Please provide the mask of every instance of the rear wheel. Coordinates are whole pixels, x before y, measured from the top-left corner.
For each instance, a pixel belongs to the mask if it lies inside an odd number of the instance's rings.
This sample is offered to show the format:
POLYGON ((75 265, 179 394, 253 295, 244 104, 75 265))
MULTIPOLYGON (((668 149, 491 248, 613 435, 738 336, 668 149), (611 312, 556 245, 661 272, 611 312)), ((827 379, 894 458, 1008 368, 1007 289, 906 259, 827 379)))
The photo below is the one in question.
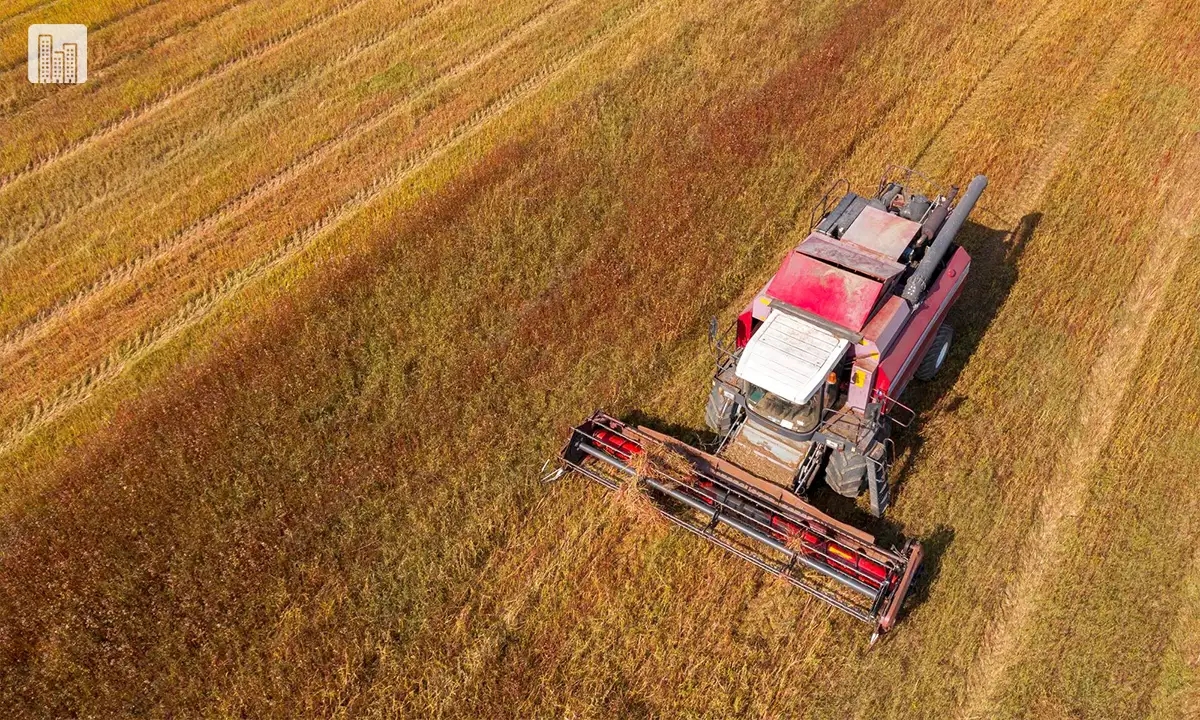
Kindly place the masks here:
POLYGON ((938 329, 935 335, 934 340, 922 360, 915 374, 916 379, 923 381, 931 381, 945 363, 953 337, 953 327, 943 324, 938 329))

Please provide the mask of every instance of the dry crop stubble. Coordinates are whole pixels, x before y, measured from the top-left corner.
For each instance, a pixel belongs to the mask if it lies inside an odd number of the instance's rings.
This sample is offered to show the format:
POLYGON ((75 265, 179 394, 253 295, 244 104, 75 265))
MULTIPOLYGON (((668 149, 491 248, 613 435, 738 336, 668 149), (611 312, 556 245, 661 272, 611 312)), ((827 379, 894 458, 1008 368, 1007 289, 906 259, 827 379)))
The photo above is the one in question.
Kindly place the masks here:
MULTIPOLYGON (((146 322, 147 313, 137 308, 130 310, 135 336, 126 335, 114 350, 64 384, 50 396, 35 400, 12 428, 3 447, 11 449, 35 428, 89 398, 97 385, 107 383, 191 324, 197 322, 243 287, 287 261, 381 195, 438 158, 537 91, 600 46, 610 36, 642 17, 649 8, 645 4, 633 7, 606 26, 587 35, 576 47, 541 66, 537 71, 471 111, 471 106, 456 108, 460 114, 471 113, 428 143, 402 155, 402 160, 360 188, 312 222, 296 230, 281 243, 239 267, 220 275, 218 280, 197 293, 190 294, 181 308, 153 326, 146 322)), ((80 362, 62 353, 24 366, 47 378, 80 362)), ((30 387, 33 377, 18 385, 20 377, 15 370, 6 380, 22 397, 30 387)), ((88 324, 87 331, 96 338, 113 337, 111 325, 88 324)), ((95 357, 102 343, 82 343, 81 351, 95 357)), ((105 324, 119 322, 119 314, 110 310, 101 318, 105 324)), ((266 229, 260 216, 257 224, 244 229, 259 231, 266 229)), ((376 163, 386 162, 390 155, 385 153, 373 158, 376 163)), ((427 131, 441 129, 431 122, 421 127, 427 131)), ((331 183, 346 195, 345 183, 331 183)), ((297 204, 283 208, 290 215, 296 211, 297 204)), ((322 203, 298 204, 307 207, 322 208, 322 203)), ((139 295, 148 293, 145 284, 138 289, 139 295)), ((310 191, 327 189, 322 186, 304 188, 310 191)), ((401 148, 412 141, 403 138, 401 148)), ((245 233, 240 241, 249 244, 245 233)), ((337 178, 331 172, 327 179, 337 178)))
MULTIPOLYGON (((106 126, 0 188, 0 199, 18 215, 7 220, 15 226, 5 231, 7 256, 23 246, 30 235, 93 200, 138 179, 137 171, 173 158, 223 125, 257 109, 268 109, 292 87, 301 86, 326 63, 336 64, 343 53, 353 53, 357 42, 367 42, 378 33, 374 23, 400 22, 407 13, 389 17, 392 7, 378 0, 357 0, 336 12, 331 10, 277 36, 263 46, 241 56, 148 107, 131 112, 118 122, 106 126), (330 42, 311 42, 312 37, 331 32, 335 39, 330 42)), ((417 8, 418 17, 446 2, 434 2, 433 7, 417 8)))
MULTIPOLYGON (((1152 236, 1160 207, 1116 203, 1178 182, 1188 94, 1169 89, 1182 66, 1164 49, 1114 61, 1109 41, 1073 43, 1071 33, 1102 26, 1126 6, 1106 4, 1091 17, 1069 4, 1015 8, 965 7, 961 23, 905 5, 712 5, 656 12, 573 81, 599 84, 572 105, 522 109, 533 124, 476 163, 451 153, 448 184, 407 206, 385 193, 301 255, 291 287, 246 288, 257 310, 221 308, 180 340, 221 343, 205 353, 166 345, 129 374, 151 379, 109 430, 92 436, 86 418, 133 391, 130 376, 99 389, 96 402, 44 427, 15 457, 54 476, 9 513, 0 607, 2 652, 27 659, 5 702, 111 714, 134 703, 167 712, 372 714, 949 716, 961 706, 966 677, 1022 559, 995 549, 1030 535, 1061 444, 1012 442, 1036 426, 1052 437, 1075 437, 1092 363, 1127 319, 1118 308, 1143 268, 1128 258, 1152 236), (913 443, 893 519, 938 552, 903 628, 870 654, 851 623, 682 534, 636 532, 600 491, 564 483, 544 491, 532 481, 539 461, 557 448, 564 427, 598 402, 618 411, 639 407, 680 425, 697 425, 708 359, 700 355, 706 316, 733 312, 746 286, 768 275, 825 167, 868 179, 892 148, 954 178, 979 170, 993 174, 996 199, 1042 219, 967 229, 979 297, 964 299, 951 320, 964 331, 949 376, 916 395, 927 411, 913 443), (1053 88, 1114 84, 1096 100, 1019 87, 1048 62, 1067 61, 1053 88), (92 651, 116 668, 102 681, 68 674, 92 651), (37 454, 67 432, 80 432, 82 458, 37 454), (870 110, 854 118, 855 87, 870 88, 870 110), (886 92, 910 72, 924 81, 898 96, 886 92), (195 666, 219 668, 216 681, 187 673, 195 666), (1007 151, 1003 140, 1025 127, 1030 134, 1007 151), (170 359, 190 372, 152 374, 170 359), (991 44, 1012 49, 1003 59, 985 52, 991 44), (94 628, 73 639, 55 629, 94 628)), ((1001 682, 1011 714, 1102 714, 1100 702, 1134 716, 1171 668, 1135 670, 1145 651, 1189 630, 1167 614, 1124 632, 1115 663, 1134 692, 1073 698, 1105 669, 1106 646, 1068 615, 1034 612, 1030 626, 1073 641, 1028 646, 1055 673, 1001 682)), ((1170 491, 1134 497, 1149 466, 1128 464, 1129 448, 1104 457, 1117 481, 1091 492, 1083 530, 1063 535, 1070 546, 1108 552, 1120 582, 1075 604, 1111 620, 1154 569, 1187 562, 1192 527, 1154 520, 1166 542, 1135 570, 1140 543, 1112 541, 1111 525, 1160 515, 1170 491)), ((1040 604, 1067 597, 1095 571, 1074 557, 1040 604)), ((1163 304, 1193 294, 1194 259, 1185 253, 1163 304)), ((1177 48, 1188 17, 1174 9, 1151 30, 1177 48)), ((1171 360, 1159 357, 1132 382, 1159 394, 1171 360)), ((1185 349, 1194 323, 1173 315, 1161 337, 1185 349)), ((1114 443, 1160 421, 1140 412, 1114 443)), ((1165 594, 1184 602, 1184 579, 1165 594)))
POLYGON ((0 17, 0 26, 6 33, 0 44, 0 63, 4 63, 5 71, 25 65, 25 36, 21 31, 33 22, 81 22, 100 29, 110 24, 118 22, 146 6, 154 4, 162 0, 118 0, 114 2, 95 2, 56 0, 49 2, 42 2, 3 13, 0 17))
MULTIPOLYGON (((222 203, 212 211, 172 234, 160 236, 146 248, 105 271, 89 283, 54 301, 41 301, 38 314, 23 322, 0 342, 0 358, 53 328, 54 322, 95 299, 117 284, 134 280, 138 274, 151 270, 168 254, 193 243, 197 237, 249 209, 256 203, 304 175, 352 142, 379 129, 385 124, 411 111, 419 100, 510 49, 568 7, 569 3, 542 4, 516 24, 499 28, 470 56, 458 62, 448 63, 435 73, 397 89, 390 106, 381 104, 376 97, 371 103, 379 108, 372 113, 355 108, 352 120, 331 112, 332 118, 297 117, 297 122, 310 130, 315 124, 345 123, 340 132, 321 133, 288 154, 288 148, 276 149, 280 143, 271 143, 271 156, 291 158, 281 167, 266 166, 266 171, 275 171, 222 203)), ((130 207, 140 206, 135 198, 113 198, 113 205, 130 207)), ((104 269, 91 261, 82 269, 96 272, 104 269)), ((212 177, 216 180, 229 176, 225 169, 218 169, 212 177)), ((196 171, 186 166, 175 171, 181 173, 196 171)), ((163 222, 162 230, 169 231, 172 225, 163 222)), ((221 182, 213 182, 212 186, 221 191, 221 182)), ((252 125, 244 131, 254 133, 252 125)), ((24 303, 35 304, 31 298, 24 303)))
MULTIPOLYGON (((89 80, 111 82, 118 72, 131 74, 135 68, 134 61, 163 42, 167 42, 237 6, 241 0, 205 0, 201 2, 178 3, 160 2, 149 5, 132 14, 106 18, 103 22, 89 25, 89 36, 93 41, 89 49, 89 80)), ((19 111, 37 106, 59 96, 62 89, 28 83, 23 63, 15 63, 10 69, 0 72, 0 118, 5 118, 19 111)))
MULTIPOLYGON (((280 152, 297 152, 286 144, 305 133, 285 132, 289 122, 300 116, 319 117, 330 113, 320 106, 322 96, 335 95, 355 83, 355 73, 368 71, 371 55, 363 56, 387 39, 439 27, 439 11, 454 6, 449 2, 434 2, 414 9, 367 2, 329 28, 315 28, 332 36, 331 42, 294 42, 274 46, 275 52, 257 56, 233 72, 214 78, 190 96, 177 98, 170 108, 142 119, 115 137, 83 150, 79 156, 42 172, 17 187, 0 190, 0 203, 11 211, 0 226, 6 245, 4 258, 7 265, 53 266, 53 253, 85 242, 106 254, 113 252, 95 240, 133 207, 162 210, 163 196, 129 197, 128 189, 153 187, 186 208, 193 204, 182 191, 202 192, 214 185, 219 188, 238 182, 251 166, 233 151, 249 152, 262 137, 271 137, 281 144, 280 152), (157 177, 157 170, 182 166, 191 172, 170 178, 157 177)), ((437 42, 418 35, 410 40, 417 52, 437 42)))
POLYGON ((222 49, 235 48, 232 53, 204 54, 205 44, 200 42, 194 58, 187 53, 173 53, 174 47, 164 47, 156 55, 159 62, 146 69, 152 77, 139 76, 119 85, 103 85, 94 93, 67 93, 62 96, 75 102, 65 107, 41 107, 10 117, 6 123, 16 130, 0 155, 0 190, 4 190, 108 138, 205 87, 207 83, 263 55, 268 54, 345 13, 366 0, 347 0, 323 6, 292 0, 278 4, 251 0, 223 19, 221 28, 206 28, 208 41, 222 49))

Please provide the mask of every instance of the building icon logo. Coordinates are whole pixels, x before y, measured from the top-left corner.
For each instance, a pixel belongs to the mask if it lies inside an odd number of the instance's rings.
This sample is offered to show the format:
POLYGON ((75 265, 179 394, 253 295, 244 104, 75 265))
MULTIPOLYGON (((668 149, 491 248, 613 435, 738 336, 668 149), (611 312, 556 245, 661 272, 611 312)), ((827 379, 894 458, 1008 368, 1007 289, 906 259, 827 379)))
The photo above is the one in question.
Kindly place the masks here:
POLYGON ((28 28, 28 78, 31 83, 64 84, 82 84, 87 78, 87 26, 78 24, 34 24, 28 28))

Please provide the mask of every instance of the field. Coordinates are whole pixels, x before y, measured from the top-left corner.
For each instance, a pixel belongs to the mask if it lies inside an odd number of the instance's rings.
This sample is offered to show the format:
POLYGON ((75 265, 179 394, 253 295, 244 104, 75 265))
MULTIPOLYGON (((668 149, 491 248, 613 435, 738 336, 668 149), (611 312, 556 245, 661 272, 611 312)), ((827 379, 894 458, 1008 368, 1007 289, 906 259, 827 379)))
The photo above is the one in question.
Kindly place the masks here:
POLYGON ((0 0, 0 714, 5 717, 242 716, 925 718, 1200 718, 1200 314, 1200 6, 1188 2, 711 0, 339 0, 0 0), (689 536, 640 519, 584 480, 537 481, 568 427, 592 411, 643 412, 665 426, 700 430, 711 365, 707 319, 730 321, 808 228, 810 209, 836 177, 869 189, 890 161, 959 183, 985 172, 991 184, 960 240, 974 258, 970 283, 950 317, 957 340, 944 374, 906 396, 921 420, 899 438, 896 502, 881 533, 919 538, 930 552, 921 586, 898 630, 870 649, 865 628, 689 536), (89 25, 89 80, 81 86, 29 85, 24 74, 27 24, 76 21, 89 25))

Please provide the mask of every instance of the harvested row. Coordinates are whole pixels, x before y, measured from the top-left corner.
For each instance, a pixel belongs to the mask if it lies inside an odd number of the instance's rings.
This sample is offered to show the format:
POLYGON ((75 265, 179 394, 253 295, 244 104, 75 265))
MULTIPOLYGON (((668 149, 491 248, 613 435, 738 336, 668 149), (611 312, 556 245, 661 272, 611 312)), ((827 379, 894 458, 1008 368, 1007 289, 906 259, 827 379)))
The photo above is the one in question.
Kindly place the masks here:
MULTIPOLYGON (((384 32, 373 29, 345 45, 334 43, 316 50, 299 46, 263 59, 266 67, 250 67, 176 108, 96 148, 96 152, 36 179, 35 184, 1 195, 11 205, 37 207, 37 212, 21 213, 7 219, 6 234, 13 238, 6 265, 32 269, 56 265, 64 246, 85 244, 106 257, 120 251, 115 239, 105 237, 104 230, 144 228, 135 224, 136 216, 126 203, 138 198, 155 225, 168 223, 170 218, 159 215, 180 206, 179 212, 189 211, 188 200, 198 192, 219 197, 245 180, 252 181, 253 164, 237 165, 243 155, 260 152, 261 137, 274 135, 287 151, 310 138, 294 130, 303 115, 321 120, 321 93, 337 97, 337 82, 360 82, 363 75, 387 69, 389 42, 411 42, 418 53, 436 44, 441 33, 463 21, 463 17, 443 18, 433 11, 447 7, 446 1, 424 5, 418 13, 373 19, 394 21, 384 32), (270 90, 253 89, 254 76, 267 73, 272 81, 270 90), (37 206, 40 192, 58 193, 56 197, 37 206), (136 192, 158 191, 150 203, 136 192), (306 72, 298 73, 292 64, 312 64, 306 72), (193 189, 200 177, 218 180, 193 189)), ((363 103, 363 113, 372 113, 406 88, 401 85, 363 103)), ((486 28, 489 17, 479 23, 486 28)))
POLYGON ((0 11, 0 68, 7 71, 24 66, 26 61, 26 36, 23 31, 27 25, 35 23, 79 23, 98 29, 117 23, 145 7, 163 0, 108 0, 83 2, 67 0, 49 0, 35 3, 28 3, 26 7, 8 12, 0 11))
MULTIPOLYGON (((185 156, 163 168, 164 176, 149 171, 138 188, 121 196, 109 197, 96 210, 96 221, 105 231, 96 240, 107 240, 93 251, 112 256, 124 249, 118 240, 134 243, 126 252, 135 253, 106 270, 94 258, 80 259, 77 271, 63 261, 48 266, 46 272, 71 282, 52 285, 41 278, 10 298, 10 303, 42 308, 36 316, 23 322, 0 343, 0 358, 47 328, 47 321, 62 319, 64 312, 89 301, 116 283, 129 280, 174 248, 188 244, 196 235, 240 213, 312 168, 338 150, 403 113, 410 113, 419 99, 505 51, 567 6, 563 3, 538 5, 531 11, 514 4, 506 7, 522 20, 480 39, 467 39, 467 28, 456 28, 463 48, 479 48, 457 63, 462 51, 450 47, 444 64, 423 73, 423 78, 407 78, 365 95, 356 90, 392 74, 391 68, 407 66, 404 60, 386 67, 358 57, 358 80, 340 80, 356 89, 338 94, 337 85, 313 87, 284 108, 287 120, 280 122, 274 113, 256 113, 227 128, 234 138, 219 136, 220 143, 192 145, 185 156), (153 197, 161 186, 181 188, 154 205, 153 197), (200 192, 184 185, 188 177, 203 178, 200 192), (255 143, 254 139, 271 132, 277 141, 267 144, 255 143), (58 302, 44 293, 61 286, 58 302), (156 230, 147 237, 138 231, 148 225, 156 230)), ((506 23, 507 17, 491 19, 467 5, 464 18, 447 18, 445 22, 454 26, 469 18, 471 32, 491 32, 493 25, 506 23)), ((421 42, 402 35, 394 40, 433 62, 438 54, 421 42)), ((440 22, 421 31, 432 43, 446 31, 440 22)), ((394 62, 395 48, 383 47, 386 56, 394 62)))
POLYGON ((124 82, 102 85, 94 92, 62 93, 64 103, 45 104, 8 117, 4 123, 15 130, 0 153, 0 191, 64 159, 89 149, 95 143, 182 99, 211 80, 247 63, 336 18, 365 0, 344 0, 326 7, 300 2, 271 2, 251 0, 217 17, 215 23, 199 25, 193 32, 205 42, 191 42, 187 52, 174 52, 174 43, 156 48, 144 56, 136 74, 124 82))
MULTIPOLYGON (((1062 561, 1043 585, 1021 635, 1013 640, 1013 652, 1021 656, 996 680, 987 717, 1023 717, 1031 707, 1090 717, 1148 717, 1157 694, 1175 684, 1161 675, 1172 633, 1196 613, 1186 585, 1200 534, 1200 505, 1181 476, 1200 462, 1190 427, 1200 420, 1194 411, 1196 373, 1185 374, 1169 359, 1176 353, 1191 357, 1200 351, 1200 327, 1175 313, 1163 312, 1155 317, 1156 344, 1143 346, 1133 381, 1121 397, 1120 416, 1098 462, 1090 467, 1079 497, 1073 500, 1070 532, 1060 539, 1062 561), (1146 398, 1156 398, 1153 414, 1130 413, 1146 398), (1156 351, 1158 341, 1171 350, 1170 354, 1156 351), (1088 592, 1081 592, 1080 582, 1088 583, 1088 592)), ((1170 265, 1177 281, 1161 290, 1163 308, 1195 291, 1197 238, 1192 238, 1191 263, 1170 265)), ((1165 717, 1191 717, 1187 712, 1178 711, 1165 717)))
MULTIPOLYGON (((218 16, 239 4, 242 0, 202 0, 198 2, 176 3, 159 1, 138 8, 135 12, 89 26, 88 83, 111 82, 117 73, 150 50, 218 16)), ((47 102, 63 93, 79 91, 69 87, 53 87, 28 83, 25 67, 23 62, 6 71, 0 71, 0 119, 47 102)))
POLYGON ((5 0, 0 3, 0 23, 18 19, 31 12, 42 9, 61 0, 5 0))
MULTIPOLYGON (((13 211, 0 229, 7 240, 7 262, 34 267, 59 254, 64 244, 79 245, 79 234, 70 223, 82 209, 138 185, 153 182, 152 171, 189 154, 194 163, 196 150, 221 148, 227 153, 237 147, 221 147, 229 128, 245 118, 276 119, 290 112, 315 112, 311 107, 288 105, 287 100, 314 101, 313 93, 325 89, 322 84, 386 40, 395 36, 405 37, 414 24, 419 28, 430 14, 450 4, 444 0, 419 7, 416 13, 372 0, 365 0, 353 10, 309 32, 329 31, 337 40, 319 43, 290 42, 273 46, 272 50, 207 82, 193 92, 174 96, 172 103, 125 126, 121 132, 87 145, 87 150, 0 192, 0 202, 13 211), (58 228, 57 246, 52 242, 23 253, 31 238, 50 228, 58 228)), ((258 127, 259 137, 274 134, 272 126, 258 127)), ((103 230, 108 223, 102 219, 96 223, 103 230)))
MULTIPOLYGON (((439 110, 449 109, 445 117, 421 123, 422 133, 408 138, 380 130, 383 141, 397 143, 397 147, 375 147, 376 153, 363 153, 352 147, 343 151, 354 157, 366 157, 383 164, 398 151, 404 159, 381 175, 375 166, 353 167, 335 155, 323 175, 331 184, 296 187, 296 192, 340 192, 331 209, 292 233, 283 243, 270 247, 275 238, 263 212, 257 213, 254 225, 242 227, 237 248, 222 242, 211 244, 205 258, 224 266, 211 272, 218 281, 183 298, 170 279, 187 289, 196 277, 167 272, 154 279, 162 284, 144 283, 136 289, 138 299, 147 305, 110 310, 82 327, 77 335, 85 361, 106 347, 101 338, 125 338, 95 364, 86 368, 52 395, 34 401, 5 437, 0 452, 9 450, 39 426, 88 398, 92 391, 196 321, 245 285, 286 261, 367 204, 444 153, 569 68, 619 29, 642 15, 635 11, 602 32, 588 32, 588 26, 571 26, 587 33, 582 43, 481 105, 448 103, 438 106, 439 110), (354 183, 350 170, 370 179, 365 185, 354 183), (257 245, 245 234, 252 230, 264 234, 257 245), (155 299, 154 291, 163 292, 168 304, 155 299), (431 137, 424 132, 444 129, 444 134, 431 137), (447 128, 441 125, 466 116, 447 128), (130 324, 124 329, 117 324, 123 320, 130 324)), ((26 398, 38 385, 37 378, 62 376, 81 360, 64 353, 32 362, 14 363, 5 388, 10 399, 26 398)), ((318 210, 331 204, 329 200, 317 201, 271 198, 286 215, 281 219, 295 221, 298 207, 318 210)), ((518 74, 530 64, 517 53, 505 59, 518 74)), ((185 261, 189 267, 195 266, 200 253, 193 251, 185 261)))

